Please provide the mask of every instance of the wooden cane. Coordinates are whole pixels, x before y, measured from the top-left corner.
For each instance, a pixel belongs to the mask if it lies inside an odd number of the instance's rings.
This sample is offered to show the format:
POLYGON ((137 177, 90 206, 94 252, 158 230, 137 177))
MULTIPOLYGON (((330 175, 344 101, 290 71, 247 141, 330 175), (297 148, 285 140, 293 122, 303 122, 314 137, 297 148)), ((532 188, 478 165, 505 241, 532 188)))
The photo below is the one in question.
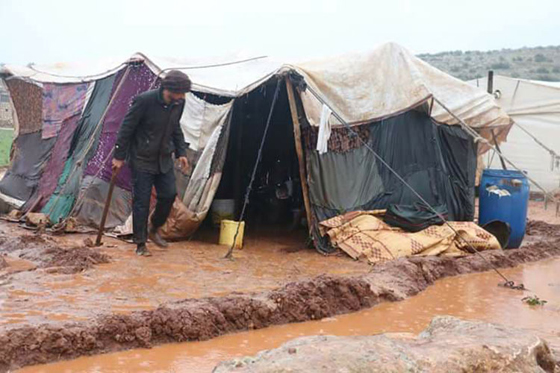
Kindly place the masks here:
POLYGON ((108 214, 112 198, 114 187, 118 173, 118 170, 112 170, 112 176, 110 182, 108 193, 103 212, 95 244, 95 246, 102 246, 102 236, 103 236, 106 219, 108 214))

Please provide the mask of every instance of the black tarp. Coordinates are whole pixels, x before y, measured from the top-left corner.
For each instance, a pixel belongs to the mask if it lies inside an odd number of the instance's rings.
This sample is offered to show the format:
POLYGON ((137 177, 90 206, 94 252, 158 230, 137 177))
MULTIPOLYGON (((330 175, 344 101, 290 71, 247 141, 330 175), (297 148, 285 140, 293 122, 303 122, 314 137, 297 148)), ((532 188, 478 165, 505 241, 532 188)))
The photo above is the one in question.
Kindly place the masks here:
MULTIPOLYGON (((474 187, 476 167, 476 144, 461 128, 435 124, 427 114, 416 110, 411 110, 398 116, 369 124, 369 134, 366 138, 371 148, 417 191, 429 203, 435 205, 446 204, 451 221, 472 220, 474 211, 474 187)), ((391 204, 412 204, 420 200, 405 185, 363 145, 328 152, 321 155, 315 150, 307 148, 306 154, 310 200, 313 212, 319 222, 349 211, 379 209, 386 208, 391 204)))

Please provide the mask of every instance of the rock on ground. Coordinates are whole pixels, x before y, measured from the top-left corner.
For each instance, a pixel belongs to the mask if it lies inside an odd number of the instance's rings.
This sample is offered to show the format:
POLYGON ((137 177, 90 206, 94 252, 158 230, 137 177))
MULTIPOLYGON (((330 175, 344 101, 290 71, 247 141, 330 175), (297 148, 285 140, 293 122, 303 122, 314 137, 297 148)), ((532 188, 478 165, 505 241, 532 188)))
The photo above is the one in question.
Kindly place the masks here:
POLYGON ((483 322, 465 321, 452 317, 441 316, 433 319, 429 327, 418 336, 407 334, 387 334, 364 337, 350 337, 318 336, 298 338, 276 349, 259 353, 256 357, 249 357, 222 363, 214 369, 214 373, 279 373, 283 372, 298 373, 341 372, 348 373, 371 372, 505 372, 555 372, 556 363, 546 342, 533 334, 520 330, 483 322))

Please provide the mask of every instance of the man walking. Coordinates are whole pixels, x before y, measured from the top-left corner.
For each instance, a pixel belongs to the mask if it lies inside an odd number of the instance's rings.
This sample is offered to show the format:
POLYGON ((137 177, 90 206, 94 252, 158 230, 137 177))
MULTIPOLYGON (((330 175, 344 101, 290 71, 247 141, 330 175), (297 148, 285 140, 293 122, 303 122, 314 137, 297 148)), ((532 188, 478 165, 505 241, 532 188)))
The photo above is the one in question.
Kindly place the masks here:
POLYGON ((133 183, 133 238, 137 245, 136 254, 143 256, 152 256, 146 245, 148 238, 159 247, 168 247, 167 243, 157 231, 167 220, 176 196, 176 186, 172 153, 180 162, 181 171, 186 172, 188 165, 186 154, 187 146, 179 122, 184 106, 185 93, 191 90, 191 82, 187 75, 174 69, 168 72, 162 81, 161 88, 145 92, 137 96, 123 121, 118 134, 112 163, 114 172, 118 172, 126 160, 132 169, 133 183), (148 221, 152 186, 156 186, 157 202, 148 230, 148 221))

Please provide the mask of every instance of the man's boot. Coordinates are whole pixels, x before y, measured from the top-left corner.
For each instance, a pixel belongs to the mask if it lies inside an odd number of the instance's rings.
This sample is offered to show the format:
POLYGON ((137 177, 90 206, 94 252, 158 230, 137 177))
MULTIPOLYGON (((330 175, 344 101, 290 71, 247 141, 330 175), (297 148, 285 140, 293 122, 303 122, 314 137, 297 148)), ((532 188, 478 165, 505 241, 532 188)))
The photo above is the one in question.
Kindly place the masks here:
POLYGON ((147 247, 145 243, 141 244, 139 244, 137 245, 136 254, 139 256, 144 256, 148 257, 153 255, 151 253, 147 248, 147 247))
POLYGON ((156 228, 150 228, 149 235, 149 239, 156 245, 161 248, 167 248, 169 245, 161 236, 156 228))

